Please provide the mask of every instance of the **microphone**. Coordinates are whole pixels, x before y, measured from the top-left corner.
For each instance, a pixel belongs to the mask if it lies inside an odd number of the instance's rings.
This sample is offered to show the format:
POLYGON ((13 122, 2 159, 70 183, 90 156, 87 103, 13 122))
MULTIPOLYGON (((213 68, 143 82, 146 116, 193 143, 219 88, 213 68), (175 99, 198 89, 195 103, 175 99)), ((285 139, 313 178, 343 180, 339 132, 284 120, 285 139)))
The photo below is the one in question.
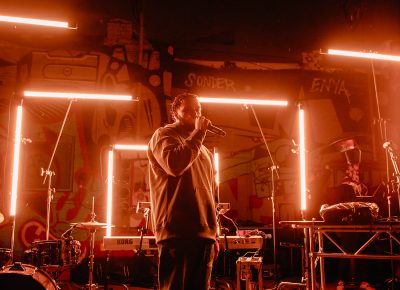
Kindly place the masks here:
POLYGON ((299 152, 299 146, 292 138, 291 142, 292 140, 293 147, 290 149, 293 154, 298 154, 299 152))
POLYGON ((226 132, 223 130, 215 126, 210 123, 208 126, 207 130, 213 133, 222 137, 226 136, 226 132))
POLYGON ((384 142, 383 146, 382 147, 386 150, 390 152, 394 151, 393 150, 391 146, 391 142, 389 140, 388 142, 384 142))
POLYGON ((29 138, 21 138, 21 141, 23 144, 32 143, 32 140, 29 138))

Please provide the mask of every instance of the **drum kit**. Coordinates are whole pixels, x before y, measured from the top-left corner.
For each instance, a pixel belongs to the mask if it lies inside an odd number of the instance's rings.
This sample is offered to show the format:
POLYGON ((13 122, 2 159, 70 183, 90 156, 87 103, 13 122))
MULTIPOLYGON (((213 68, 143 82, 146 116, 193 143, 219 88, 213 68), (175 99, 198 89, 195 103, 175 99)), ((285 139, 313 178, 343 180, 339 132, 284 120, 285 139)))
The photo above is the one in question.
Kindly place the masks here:
POLYGON ((97 289, 98 285, 94 283, 93 279, 94 259, 94 250, 95 232, 99 229, 106 228, 107 224, 95 221, 94 204, 93 200, 91 219, 89 222, 70 223, 71 227, 60 237, 63 239, 53 240, 41 240, 33 242, 31 248, 25 252, 26 263, 12 261, 12 256, 11 249, 0 248, 0 267, 2 267, 0 271, 0 289, 41 289, 56 290, 60 289, 59 285, 63 279, 61 277, 62 273, 80 264, 81 244, 78 240, 73 239, 71 235, 72 230, 76 228, 88 231, 90 233, 89 246, 89 259, 88 266, 89 270, 88 283, 81 289, 97 289))

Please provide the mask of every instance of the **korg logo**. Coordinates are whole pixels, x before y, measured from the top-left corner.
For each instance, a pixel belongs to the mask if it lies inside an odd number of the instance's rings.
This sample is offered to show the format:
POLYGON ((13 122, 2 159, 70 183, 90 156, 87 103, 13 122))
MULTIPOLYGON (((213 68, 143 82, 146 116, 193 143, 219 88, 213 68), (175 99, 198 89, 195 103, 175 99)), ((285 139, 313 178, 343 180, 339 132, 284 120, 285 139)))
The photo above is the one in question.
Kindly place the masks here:
POLYGON ((117 245, 133 244, 133 239, 117 239, 117 245))

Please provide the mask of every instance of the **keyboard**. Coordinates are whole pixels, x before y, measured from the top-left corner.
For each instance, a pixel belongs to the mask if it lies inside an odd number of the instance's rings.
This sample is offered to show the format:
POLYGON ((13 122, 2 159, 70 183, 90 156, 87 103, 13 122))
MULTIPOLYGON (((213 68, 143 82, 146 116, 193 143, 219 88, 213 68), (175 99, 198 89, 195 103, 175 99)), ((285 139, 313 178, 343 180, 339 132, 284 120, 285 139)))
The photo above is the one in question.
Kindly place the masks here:
MULTIPOLYGON (((226 241, 228 245, 228 250, 247 249, 258 249, 262 248, 263 244, 263 237, 259 235, 254 235, 250 236, 227 236, 225 241, 225 236, 220 236, 219 241, 220 246, 223 251, 226 247, 226 241)), ((103 242, 104 250, 113 251, 134 251, 139 249, 140 240, 140 236, 105 236, 103 242)), ((142 250, 157 250, 157 246, 154 236, 143 236, 142 245, 142 250)))
MULTIPOLYGON (((139 249, 140 241, 141 236, 105 236, 103 242, 104 250, 113 251, 134 251, 139 249)), ((154 236, 143 236, 142 243, 142 250, 157 250, 156 240, 154 236)))

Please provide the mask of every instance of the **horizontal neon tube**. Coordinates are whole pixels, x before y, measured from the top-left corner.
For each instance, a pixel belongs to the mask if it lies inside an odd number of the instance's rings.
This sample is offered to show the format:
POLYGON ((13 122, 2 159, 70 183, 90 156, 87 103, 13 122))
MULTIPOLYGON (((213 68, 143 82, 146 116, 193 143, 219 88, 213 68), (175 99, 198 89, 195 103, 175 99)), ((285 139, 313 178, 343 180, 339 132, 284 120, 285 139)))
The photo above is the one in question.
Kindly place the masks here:
POLYGON ((213 103, 232 104, 253 105, 258 105, 279 106, 286 106, 288 105, 288 101, 276 100, 266 100, 246 99, 225 98, 214 98, 202 97, 198 97, 199 102, 206 103, 213 103))
POLYGON ((0 15, 0 21, 3 22, 19 23, 23 24, 36 25, 53 27, 64 28, 71 28, 68 22, 57 21, 28 18, 10 16, 0 15))
POLYGON ((141 151, 145 151, 149 148, 148 147, 147 145, 137 145, 119 144, 115 144, 114 147, 115 150, 124 150, 141 151))
POLYGON ((24 97, 43 97, 50 98, 73 99, 85 99, 108 100, 123 100, 130 101, 132 100, 132 96, 128 95, 122 95, 106 94, 84 93, 73 93, 51 92, 29 91, 24 91, 24 97))
POLYGON ((370 59, 385 60, 396 61, 400 61, 400 56, 390 55, 375 53, 368 53, 351 51, 328 49, 328 54, 333 55, 346 56, 350 57, 354 57, 370 59))

